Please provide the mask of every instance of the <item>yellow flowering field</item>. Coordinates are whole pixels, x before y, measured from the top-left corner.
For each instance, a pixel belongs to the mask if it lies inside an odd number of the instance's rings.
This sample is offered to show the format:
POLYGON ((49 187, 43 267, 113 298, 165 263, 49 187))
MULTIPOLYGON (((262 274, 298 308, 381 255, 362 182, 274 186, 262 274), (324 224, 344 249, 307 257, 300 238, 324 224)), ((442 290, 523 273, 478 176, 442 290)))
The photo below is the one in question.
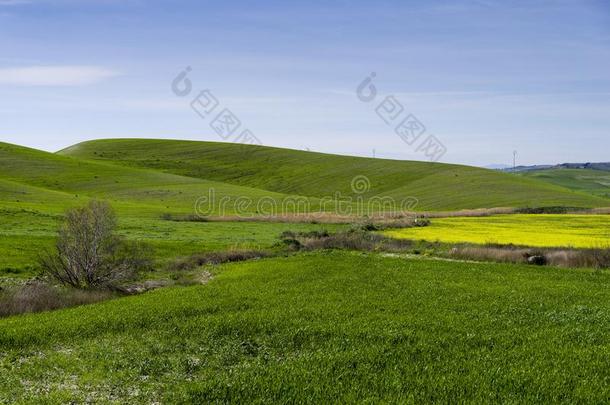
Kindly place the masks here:
POLYGON ((433 219, 428 227, 392 230, 384 232, 387 236, 398 238, 456 243, 463 242, 479 244, 509 244, 538 247, 610 248, 610 215, 555 215, 551 214, 541 215, 519 214, 517 215, 501 215, 485 217, 457 217, 433 219))

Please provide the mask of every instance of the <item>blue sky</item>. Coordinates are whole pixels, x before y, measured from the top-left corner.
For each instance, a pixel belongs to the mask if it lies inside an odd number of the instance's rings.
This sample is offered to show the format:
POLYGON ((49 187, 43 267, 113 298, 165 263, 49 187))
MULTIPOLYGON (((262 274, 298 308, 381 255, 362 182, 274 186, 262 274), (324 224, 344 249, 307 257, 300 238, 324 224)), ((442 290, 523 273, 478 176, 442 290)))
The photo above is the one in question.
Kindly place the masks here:
POLYGON ((116 137, 150 137, 221 141, 208 122, 190 109, 189 102, 200 90, 210 89, 223 108, 228 108, 266 145, 356 155, 391 158, 426 160, 416 147, 405 144, 375 112, 376 104, 391 94, 404 106, 404 112, 414 114, 448 150, 440 161, 480 165, 512 162, 512 150, 518 150, 518 163, 525 164, 577 161, 610 161, 610 1, 286 1, 0 0, 0 140, 54 151, 83 140, 116 137), (356 87, 373 71, 379 96, 374 102, 364 103, 356 97, 356 87), (170 90, 173 79, 189 65, 193 94, 179 98, 170 90))

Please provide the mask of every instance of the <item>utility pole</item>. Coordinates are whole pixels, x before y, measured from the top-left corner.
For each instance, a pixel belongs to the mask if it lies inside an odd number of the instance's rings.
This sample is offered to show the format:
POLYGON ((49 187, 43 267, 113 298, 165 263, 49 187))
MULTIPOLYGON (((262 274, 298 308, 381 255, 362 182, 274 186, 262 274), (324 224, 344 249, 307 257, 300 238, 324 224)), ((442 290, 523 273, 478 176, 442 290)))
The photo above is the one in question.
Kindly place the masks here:
POLYGON ((373 158, 377 157, 376 156, 376 151, 377 150, 373 149, 373 158))
POLYGON ((517 152, 515 149, 513 152, 513 172, 517 171, 516 170, 516 162, 517 152))

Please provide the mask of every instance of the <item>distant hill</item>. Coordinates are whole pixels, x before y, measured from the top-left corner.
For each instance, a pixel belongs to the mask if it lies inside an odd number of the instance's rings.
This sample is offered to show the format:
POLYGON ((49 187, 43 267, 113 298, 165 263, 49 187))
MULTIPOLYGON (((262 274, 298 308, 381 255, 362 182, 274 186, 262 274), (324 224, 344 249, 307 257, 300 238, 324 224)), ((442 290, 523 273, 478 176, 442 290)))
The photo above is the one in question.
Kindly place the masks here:
POLYGON ((522 172, 523 176, 539 180, 581 192, 585 192, 594 195, 606 198, 610 198, 610 171, 598 169, 570 168, 565 168, 563 166, 542 170, 535 170, 522 172))
POLYGON ((513 167, 496 167, 496 169, 508 172, 523 172, 540 170, 557 169, 584 169, 591 170, 610 171, 610 162, 601 162, 597 163, 565 163, 554 165, 542 165, 522 166, 518 166, 513 169, 513 167))
POLYGON ((610 162, 601 162, 599 163, 564 163, 557 166, 556 168, 579 169, 601 170, 602 171, 610 171, 610 162))
POLYGON ((368 198, 375 196, 388 196, 399 200, 413 196, 419 200, 418 210, 448 210, 499 207, 577 206, 584 207, 610 206, 610 200, 573 191, 561 186, 550 184, 537 180, 491 170, 466 166, 436 163, 379 159, 335 155, 277 148, 226 143, 165 140, 125 139, 109 139, 84 142, 58 152, 61 156, 118 166, 167 174, 204 181, 212 181, 267 192, 321 198, 340 196, 368 198), (352 180, 357 176, 364 176, 368 184, 360 195, 352 190, 352 180))
POLYGON ((522 166, 500 169, 504 172, 514 172, 525 177, 540 180, 552 184, 567 188, 575 191, 582 192, 601 197, 610 198, 610 162, 604 162, 592 163, 565 163, 554 165, 542 165, 522 166))
POLYGON ((485 169, 498 170, 505 170, 511 168, 511 166, 504 164, 491 164, 483 166, 485 169))
POLYGON ((553 165, 534 165, 530 166, 522 166, 510 167, 502 169, 500 170, 508 173, 513 172, 526 172, 530 171, 541 170, 550 169, 554 167, 553 165))

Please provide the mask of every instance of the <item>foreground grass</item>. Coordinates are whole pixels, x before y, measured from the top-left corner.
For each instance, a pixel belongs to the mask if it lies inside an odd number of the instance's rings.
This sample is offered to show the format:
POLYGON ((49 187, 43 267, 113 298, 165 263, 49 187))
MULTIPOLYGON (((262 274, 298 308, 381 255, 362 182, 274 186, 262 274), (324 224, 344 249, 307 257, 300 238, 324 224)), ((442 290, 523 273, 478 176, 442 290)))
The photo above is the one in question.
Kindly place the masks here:
POLYGON ((436 261, 416 261, 370 254, 333 252, 309 254, 222 266, 208 285, 185 288, 173 288, 85 307, 0 320, 0 402, 22 401, 40 403, 96 401, 137 402, 348 402, 358 401, 421 402, 607 402, 610 398, 610 275, 606 272, 436 261))
POLYGON ((451 243, 462 243, 515 245, 541 247, 606 248, 610 247, 610 215, 503 215, 499 216, 459 218, 446 218, 432 219, 431 225, 427 227, 385 231, 386 235, 397 238, 413 239, 451 243))

